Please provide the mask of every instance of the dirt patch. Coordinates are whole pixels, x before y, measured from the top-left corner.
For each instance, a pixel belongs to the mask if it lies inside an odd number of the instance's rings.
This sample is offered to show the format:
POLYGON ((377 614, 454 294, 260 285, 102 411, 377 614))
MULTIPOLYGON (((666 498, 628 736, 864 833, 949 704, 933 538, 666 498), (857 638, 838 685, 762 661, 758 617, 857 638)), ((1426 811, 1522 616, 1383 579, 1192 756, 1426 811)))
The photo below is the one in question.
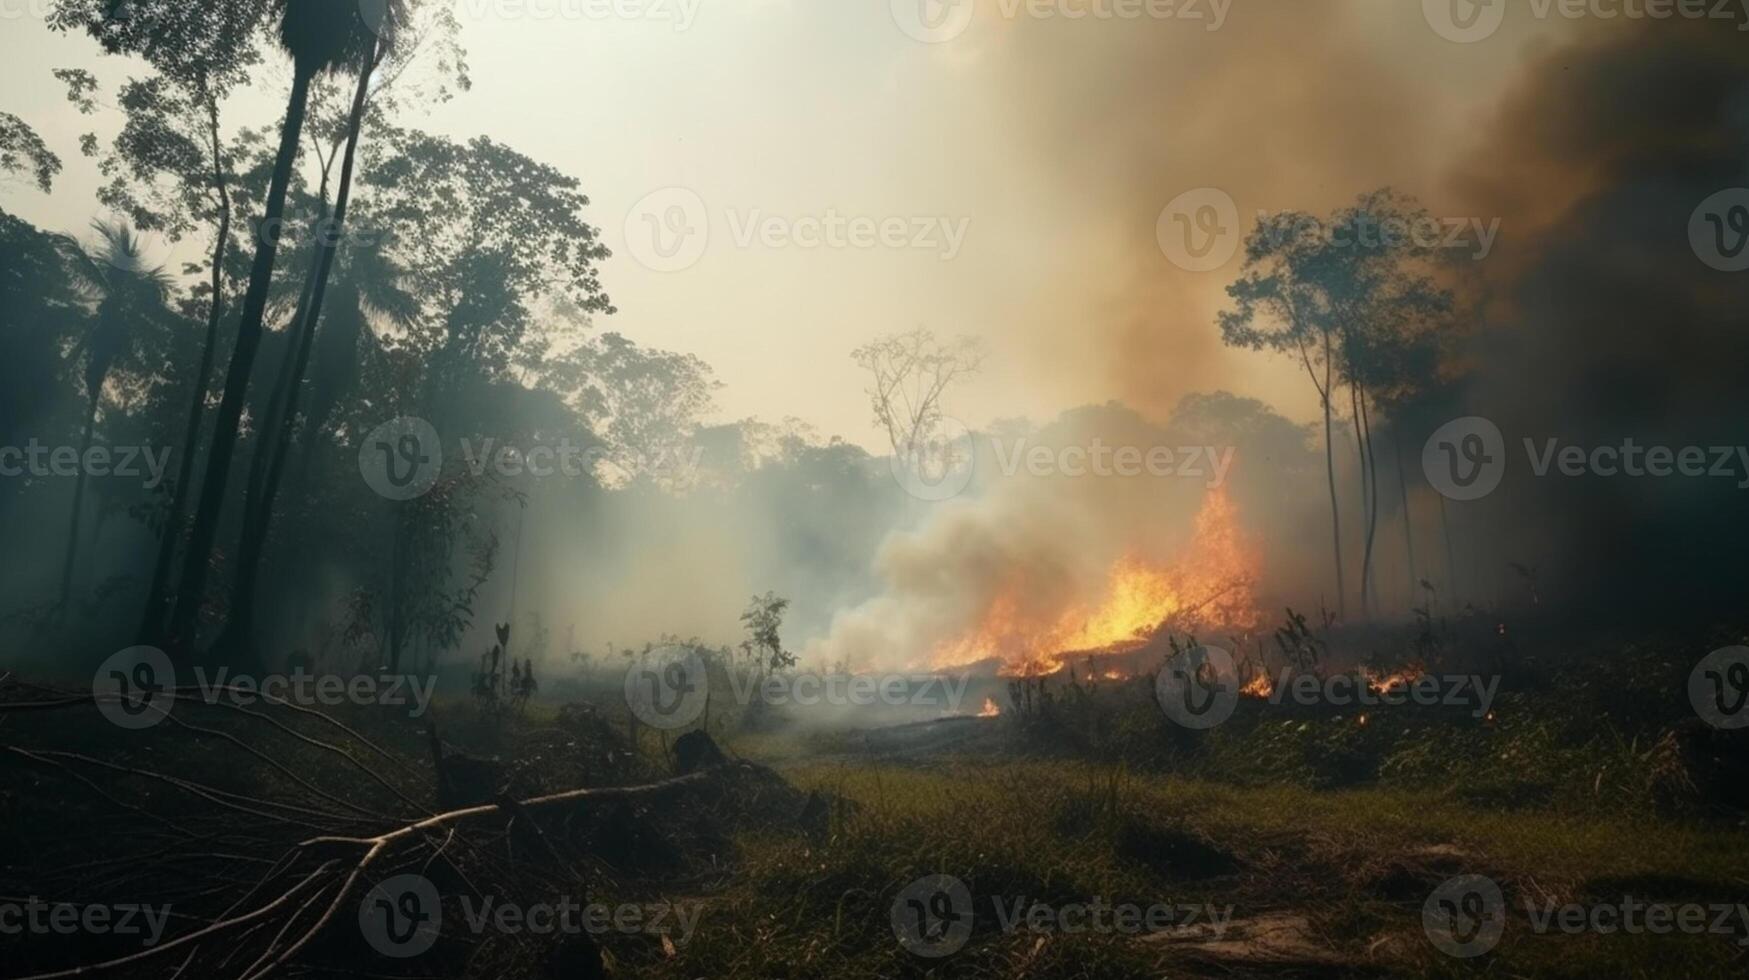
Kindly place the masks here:
POLYGON ((1178 956, 1227 971, 1261 967, 1271 968, 1271 975, 1280 975, 1280 971, 1291 971, 1292 975, 1329 976, 1375 975, 1384 972, 1361 957, 1345 953, 1324 939, 1307 915, 1286 911, 1269 913, 1243 920, 1233 920, 1223 925, 1203 923, 1174 928, 1150 935, 1143 941, 1165 947, 1178 956))

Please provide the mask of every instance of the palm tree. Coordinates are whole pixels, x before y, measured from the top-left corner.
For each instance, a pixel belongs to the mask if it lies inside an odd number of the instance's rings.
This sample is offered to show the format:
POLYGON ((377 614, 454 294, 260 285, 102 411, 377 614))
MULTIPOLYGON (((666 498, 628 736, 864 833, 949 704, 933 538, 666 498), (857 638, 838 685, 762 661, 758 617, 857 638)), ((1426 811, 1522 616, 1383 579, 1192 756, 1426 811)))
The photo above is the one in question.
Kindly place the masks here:
POLYGON ((204 598, 206 577, 223 505, 251 371, 262 337, 264 316, 278 246, 286 194, 303 129, 310 84, 321 73, 367 65, 368 53, 376 50, 383 21, 368 22, 363 12, 374 7, 356 0, 277 0, 280 7, 279 45, 293 58, 293 79, 276 160, 256 238, 257 244, 234 347, 216 420, 199 503, 196 507, 168 641, 181 651, 193 645, 199 609, 204 598))
POLYGON ((332 299, 319 309, 313 300, 301 336, 287 353, 289 390, 277 418, 270 420, 255 451, 262 461, 260 484, 251 483, 226 634, 217 645, 228 652, 247 653, 253 622, 254 592, 276 498, 294 439, 303 381, 313 353, 315 368, 309 387, 309 406, 304 412, 303 475, 321 430, 339 399, 351 389, 356 380, 360 341, 372 319, 403 329, 415 322, 419 301, 404 287, 407 275, 381 249, 353 248, 341 253, 349 258, 336 281, 332 299), (313 319, 322 312, 319 332, 313 319))
POLYGON ((244 503, 243 525, 228 628, 218 645, 222 649, 250 652, 253 626, 254 589, 298 410, 299 397, 323 307, 328 282, 342 241, 355 169, 356 153, 373 73, 390 47, 390 30, 404 13, 398 3, 384 1, 376 12, 379 16, 375 42, 361 50, 353 99, 347 119, 344 150, 333 212, 323 221, 316 245, 315 273, 300 322, 294 323, 293 343, 262 436, 257 446, 244 503))
POLYGON ((357 248, 344 251, 331 300, 325 304, 323 326, 316 337, 298 468, 300 482, 307 480, 321 434, 341 399, 349 395, 356 386, 368 323, 379 322, 402 331, 415 324, 419 311, 418 299, 411 289, 407 271, 395 263, 384 248, 357 248))
POLYGON ((172 280, 160 267, 145 265, 140 237, 124 222, 93 221, 96 240, 89 248, 68 237, 62 243, 75 279, 75 288, 98 304, 90 328, 75 349, 75 356, 82 352, 85 358, 83 378, 87 403, 79 460, 57 606, 63 611, 70 598, 87 476, 83 462, 93 442, 95 419, 105 383, 116 363, 127 353, 134 332, 131 328, 143 318, 158 313, 169 294, 172 280))

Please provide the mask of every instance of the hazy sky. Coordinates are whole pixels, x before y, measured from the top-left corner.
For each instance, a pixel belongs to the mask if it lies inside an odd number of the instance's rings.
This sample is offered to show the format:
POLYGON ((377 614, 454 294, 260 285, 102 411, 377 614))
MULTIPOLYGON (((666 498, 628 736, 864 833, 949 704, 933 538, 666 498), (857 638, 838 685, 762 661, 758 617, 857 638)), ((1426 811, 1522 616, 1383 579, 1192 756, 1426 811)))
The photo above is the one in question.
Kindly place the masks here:
MULTIPOLYGON (((1183 192, 1213 186, 1231 197, 1244 225, 1260 210, 1329 209, 1384 183, 1420 195, 1436 215, 1469 220, 1441 209, 1446 172, 1471 144, 1530 43, 1570 25, 1535 21, 1517 8, 1499 33, 1472 44, 1442 38, 1414 0, 1216 0, 1091 3, 1096 11, 1157 9, 1171 16, 1062 18, 1085 4, 979 0, 970 21, 930 0, 457 0, 475 87, 419 124, 461 138, 483 133, 580 178, 614 255, 602 276, 620 312, 597 323, 647 345, 697 354, 718 372, 722 418, 794 416, 881 450, 849 351, 873 336, 919 327, 983 337, 991 353, 985 374, 952 397, 948 411, 976 426, 1005 415, 1046 418, 1069 406, 1118 398, 1159 416, 1185 391, 1225 387, 1309 419, 1314 406, 1292 364, 1219 348, 1213 318, 1239 260, 1202 273, 1176 267, 1156 236, 1162 210, 1183 192), (920 8, 956 35, 936 44, 918 40, 920 8)), ((91 217, 95 170, 76 150, 80 132, 113 135, 113 117, 79 117, 68 109, 50 68, 90 66, 110 92, 128 70, 84 38, 54 35, 43 26, 39 0, 0 0, 0 107, 32 123, 68 166, 49 197, 18 181, 0 187, 0 206, 46 227, 79 231, 91 217)), ((229 119, 262 127, 279 114, 284 70, 232 107, 229 119)))

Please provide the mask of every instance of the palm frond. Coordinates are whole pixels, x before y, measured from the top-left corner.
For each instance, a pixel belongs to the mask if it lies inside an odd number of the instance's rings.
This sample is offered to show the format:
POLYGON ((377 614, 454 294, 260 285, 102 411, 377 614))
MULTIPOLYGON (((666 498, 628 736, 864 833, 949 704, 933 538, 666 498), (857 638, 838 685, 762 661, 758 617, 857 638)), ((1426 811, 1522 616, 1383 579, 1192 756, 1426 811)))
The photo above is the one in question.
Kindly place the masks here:
POLYGON ((279 43, 293 58, 299 69, 312 75, 355 68, 377 47, 379 40, 386 46, 392 42, 396 28, 405 18, 405 0, 278 0, 280 10, 279 43))

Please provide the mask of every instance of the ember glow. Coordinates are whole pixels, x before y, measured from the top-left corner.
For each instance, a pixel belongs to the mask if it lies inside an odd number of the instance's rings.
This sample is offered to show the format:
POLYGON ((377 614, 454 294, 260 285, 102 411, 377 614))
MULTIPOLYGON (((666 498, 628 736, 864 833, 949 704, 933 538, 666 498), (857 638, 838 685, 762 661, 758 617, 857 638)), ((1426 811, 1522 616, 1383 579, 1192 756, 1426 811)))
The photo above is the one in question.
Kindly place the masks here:
POLYGON ((1404 689, 1423 675, 1424 671, 1416 667, 1405 667, 1391 673, 1382 675, 1363 668, 1362 673, 1372 691, 1382 693, 1404 689))
POLYGON ((998 592, 972 630, 938 647, 930 660, 935 667, 953 667, 991 658, 1002 660, 1002 675, 1033 676, 1052 673, 1062 667, 1067 655, 1075 652, 1125 650, 1142 645, 1164 625, 1186 631, 1214 628, 1252 629, 1260 620, 1253 594, 1260 560, 1239 529, 1236 509, 1223 490, 1210 490, 1197 517, 1191 540, 1175 562, 1156 563, 1131 553, 1114 563, 1101 594, 1092 601, 1069 601, 1057 609, 1023 608, 1021 582, 998 592))
POLYGON ((977 717, 995 717, 1001 715, 1001 710, 998 704, 991 697, 986 697, 982 708, 978 713, 977 717))
POLYGON ((1274 692, 1274 683, 1267 671, 1257 670, 1253 676, 1242 685, 1240 692, 1242 696, 1268 699, 1274 692))

